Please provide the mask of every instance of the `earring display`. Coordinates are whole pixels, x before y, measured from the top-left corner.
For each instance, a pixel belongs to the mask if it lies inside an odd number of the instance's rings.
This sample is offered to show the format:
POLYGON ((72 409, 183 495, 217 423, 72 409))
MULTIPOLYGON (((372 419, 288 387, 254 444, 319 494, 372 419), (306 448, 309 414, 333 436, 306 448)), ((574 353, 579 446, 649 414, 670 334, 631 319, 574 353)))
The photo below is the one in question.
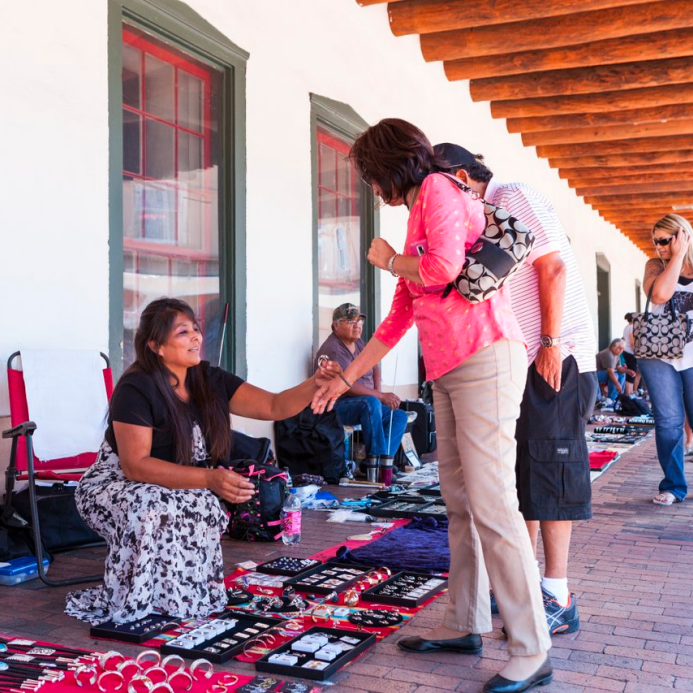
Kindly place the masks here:
POLYGON ((233 587, 226 590, 227 598, 227 606, 235 606, 251 602, 254 596, 251 592, 237 587, 233 587))
POLYGON ((327 680, 363 651, 375 643, 376 639, 374 634, 356 631, 347 633, 336 629, 316 626, 287 642, 255 662, 256 670, 316 680, 327 680))
POLYGON ((196 659, 201 658, 217 664, 223 663, 242 651, 247 642, 272 627, 283 622, 280 620, 262 616, 241 615, 238 611, 217 619, 210 619, 200 625, 175 635, 173 639, 161 645, 161 654, 174 654, 182 657, 196 659))
POLYGON ((361 600, 404 607, 415 608, 421 606, 434 596, 447 588, 448 582, 445 578, 427 574, 408 572, 399 572, 384 582, 363 592, 361 596, 361 600))
POLYGON ((364 570, 350 565, 328 563, 320 565, 286 581, 285 586, 289 585, 298 590, 319 594, 329 594, 333 592, 341 592, 348 589, 364 577, 364 570))
POLYGON ((398 611, 378 610, 359 610, 354 612, 349 615, 348 620, 355 625, 370 628, 384 628, 394 626, 400 624, 404 620, 402 615, 398 611))
POLYGON ((91 637, 135 643, 140 644, 164 632, 176 628, 180 623, 180 619, 155 614, 151 614, 135 621, 123 624, 116 624, 110 621, 91 627, 90 632, 91 637))
POLYGON ((274 575, 284 575, 293 577, 322 564, 320 560, 309 558, 300 558, 285 556, 269 561, 257 566, 256 571, 274 575))

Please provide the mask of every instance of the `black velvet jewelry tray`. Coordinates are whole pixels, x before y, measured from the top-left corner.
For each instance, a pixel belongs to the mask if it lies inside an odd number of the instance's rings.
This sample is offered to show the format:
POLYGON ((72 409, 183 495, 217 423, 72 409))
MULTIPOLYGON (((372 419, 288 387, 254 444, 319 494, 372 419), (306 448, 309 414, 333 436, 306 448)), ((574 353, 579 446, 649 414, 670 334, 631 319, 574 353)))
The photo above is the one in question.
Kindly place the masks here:
MULTIPOLYGON (((285 586, 291 585, 295 590, 308 593, 323 594, 329 594, 332 592, 341 592, 351 587, 362 578, 366 570, 352 564, 329 563, 325 563, 308 570, 284 582, 285 586), (336 571, 350 571, 361 570, 358 574, 354 573, 352 578, 343 581, 336 585, 305 584, 302 581, 330 569, 336 571)), ((336 579, 332 575, 327 579, 336 579)))
POLYGON ((279 569, 276 564, 280 562, 282 557, 279 557, 266 562, 257 566, 255 570, 266 574, 277 575, 285 575, 291 577, 299 575, 318 566, 322 565, 322 562, 316 559, 306 558, 299 559, 306 561, 312 561, 311 565, 298 570, 279 569))
POLYGON ((315 626, 280 646, 272 652, 264 656, 255 663, 256 670, 308 679, 323 681, 327 680, 376 642, 376 634, 358 631, 348 631, 319 626, 315 626), (321 670, 306 668, 302 666, 270 663, 268 659, 272 655, 291 651, 292 644, 309 634, 317 634, 320 633, 327 635, 335 640, 345 637, 352 638, 361 642, 354 644, 353 649, 344 652, 334 660, 325 668, 321 670))
POLYGON ((157 636, 163 632, 174 629, 180 623, 180 619, 156 614, 151 614, 135 621, 123 624, 116 624, 111 621, 90 628, 90 637, 103 638, 139 644, 157 636))
POLYGON ((247 615, 237 611, 233 611, 219 616, 218 619, 235 620, 239 622, 233 630, 211 636, 206 640, 189 649, 171 643, 175 641, 168 641, 161 646, 160 650, 162 655, 175 654, 184 658, 193 659, 203 658, 215 664, 221 664, 243 651, 244 647, 255 637, 267 629, 285 622, 281 619, 264 616, 247 615), (232 646, 219 648, 222 652, 208 652, 205 648, 214 646, 221 641, 228 638, 234 638, 235 634, 243 631, 249 627, 254 627, 258 632, 232 646), (261 624, 265 628, 259 628, 261 624))
POLYGON ((419 489, 419 493, 424 496, 441 496, 440 483, 436 483, 429 486, 419 489))
POLYGON ((387 580, 365 591, 361 595, 361 600, 371 602, 411 608, 417 608, 448 587, 447 579, 441 577, 428 574, 406 571, 402 571, 394 575, 387 580), (415 598, 399 597, 389 596, 381 594, 385 586, 390 585, 406 576, 412 576, 417 578, 436 579, 444 580, 441 584, 432 588, 419 597, 415 598))
POLYGON ((368 509, 369 514, 378 517, 389 517, 411 519, 415 517, 427 516, 433 514, 425 512, 429 508, 439 503, 436 500, 422 503, 411 503, 407 501, 403 501, 395 499, 378 506, 374 506, 368 509), (404 508, 401 506, 405 503, 410 507, 404 508))

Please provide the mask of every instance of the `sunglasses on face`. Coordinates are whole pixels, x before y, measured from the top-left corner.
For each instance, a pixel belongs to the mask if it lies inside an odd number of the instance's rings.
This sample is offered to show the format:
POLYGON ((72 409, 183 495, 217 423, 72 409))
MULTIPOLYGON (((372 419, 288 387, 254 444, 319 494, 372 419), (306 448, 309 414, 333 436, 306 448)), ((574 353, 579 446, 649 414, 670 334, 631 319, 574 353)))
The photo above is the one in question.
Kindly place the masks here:
POLYGON ((668 246, 676 236, 676 234, 672 235, 672 236, 664 238, 653 238, 653 242, 655 246, 668 246))

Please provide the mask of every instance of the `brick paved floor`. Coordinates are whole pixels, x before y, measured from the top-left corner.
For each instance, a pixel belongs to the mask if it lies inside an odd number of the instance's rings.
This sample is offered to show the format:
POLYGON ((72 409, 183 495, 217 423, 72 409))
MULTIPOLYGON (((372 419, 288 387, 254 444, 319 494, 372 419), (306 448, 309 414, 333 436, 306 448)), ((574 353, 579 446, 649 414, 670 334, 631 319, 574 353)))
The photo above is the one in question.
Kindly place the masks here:
MULTIPOLYGON (((594 519, 576 524, 572 549, 570 584, 578 596, 582 625, 578 633, 555 637, 552 652, 556 681, 543 691, 566 693, 582 691, 619 691, 643 693, 673 689, 693 691, 693 503, 685 503, 666 508, 651 504, 660 475, 654 451, 653 439, 628 452, 593 484, 594 519)), ((438 623, 447 599, 443 597, 421 612, 403 631, 382 641, 334 678, 334 692, 352 693, 363 691, 407 693, 433 693, 445 691, 480 691, 484 681, 500 668, 508 653, 496 618, 494 632, 484 637, 484 654, 480 657, 443 653, 413 656, 399 651, 395 644, 400 634, 419 634, 438 623)), ((87 626, 62 614, 66 588, 47 588, 37 580, 17 587, 0 587, 0 632, 26 635, 76 646, 107 650, 110 644, 89 639, 87 626)), ((326 524, 324 514, 309 513, 299 554, 307 555, 343 540, 346 536, 363 531, 363 525, 326 524)), ((96 572, 103 557, 103 549, 60 556, 52 568, 53 575, 96 572)), ((249 545, 228 541, 224 547, 226 566, 245 559, 258 560, 292 551, 280 545, 249 545)), ((252 673, 252 666, 235 662, 224 667, 239 673, 252 673)), ((339 490, 339 496, 357 496, 356 489, 339 490)), ((120 651, 137 653, 136 646, 118 645, 120 651)))

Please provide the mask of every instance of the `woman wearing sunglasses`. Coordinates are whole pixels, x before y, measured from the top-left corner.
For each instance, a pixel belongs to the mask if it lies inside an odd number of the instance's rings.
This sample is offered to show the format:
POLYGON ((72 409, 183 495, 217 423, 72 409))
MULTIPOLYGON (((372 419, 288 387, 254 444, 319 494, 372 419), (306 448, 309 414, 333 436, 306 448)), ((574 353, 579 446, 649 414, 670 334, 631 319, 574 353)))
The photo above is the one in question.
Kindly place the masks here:
MULTIPOLYGON (((638 364, 650 394, 654 412, 656 445, 658 457, 664 476, 659 485, 659 493, 652 499, 655 504, 668 506, 684 500, 687 494, 687 485, 684 472, 684 423, 687 415, 689 420, 693 421, 693 343, 687 343, 684 349, 683 356, 677 359, 653 358, 638 359, 638 364)), ((647 295, 652 290, 651 299, 652 304, 665 304, 672 299, 677 313, 688 313, 689 320, 693 320, 693 230, 689 221, 677 214, 668 214, 655 224, 653 230, 653 241, 659 258, 648 260, 642 287, 647 295)))

